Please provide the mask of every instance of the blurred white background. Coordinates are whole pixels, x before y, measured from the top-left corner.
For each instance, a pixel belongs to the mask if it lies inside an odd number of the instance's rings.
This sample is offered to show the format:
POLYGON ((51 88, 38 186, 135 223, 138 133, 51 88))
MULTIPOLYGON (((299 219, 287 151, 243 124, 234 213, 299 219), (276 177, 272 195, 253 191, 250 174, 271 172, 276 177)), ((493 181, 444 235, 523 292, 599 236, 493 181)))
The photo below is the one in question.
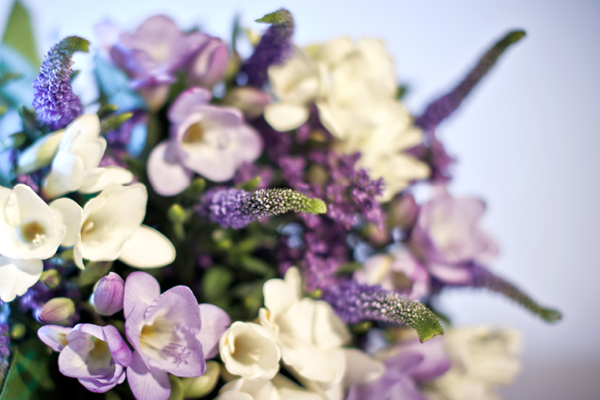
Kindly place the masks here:
MULTIPOLYGON (((564 312, 564 321, 551 327, 497 295, 466 290, 445 294, 442 302, 457 324, 489 323, 517 327, 524 332, 523 372, 512 387, 504 391, 505 399, 591 400, 600 398, 600 325, 597 307, 600 303, 600 30, 600 2, 579 0, 411 1, 364 1, 326 2, 322 0, 264 1, 147 0, 140 2, 121 0, 22 0, 31 11, 41 56, 57 40, 72 33, 95 41, 93 25, 107 17, 130 30, 151 14, 164 13, 174 17, 184 29, 198 25, 208 32, 228 40, 234 14, 241 11, 243 24, 258 31, 265 27, 251 21, 284 6, 294 13, 297 26, 295 43, 303 45, 344 35, 384 38, 396 62, 398 77, 411 88, 406 102, 413 113, 420 113, 431 99, 456 83, 489 45, 511 28, 524 28, 529 36, 510 50, 454 117, 444 123, 439 132, 450 152, 458 158, 452 190, 455 195, 474 195, 486 199, 489 207, 484 225, 500 242, 503 255, 490 267, 519 285, 545 305, 556 306, 564 312)), ((12 0, 0 0, 0 33, 3 29, 12 0)))

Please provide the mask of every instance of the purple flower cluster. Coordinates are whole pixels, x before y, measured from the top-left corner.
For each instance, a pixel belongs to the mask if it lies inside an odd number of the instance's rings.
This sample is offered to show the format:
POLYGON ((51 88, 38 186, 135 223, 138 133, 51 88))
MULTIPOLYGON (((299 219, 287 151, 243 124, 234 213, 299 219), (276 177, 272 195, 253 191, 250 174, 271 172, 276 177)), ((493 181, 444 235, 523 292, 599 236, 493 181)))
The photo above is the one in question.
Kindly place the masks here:
POLYGON ((309 154, 309 158, 314 164, 324 168, 325 176, 320 176, 318 169, 312 176, 308 176, 309 182, 304 181, 306 162, 300 157, 282 157, 279 162, 284 178, 290 186, 298 191, 326 199, 328 206, 327 216, 341 224, 349 231, 357 222, 359 216, 383 230, 384 214, 376 198, 382 194, 383 188, 383 179, 371 180, 366 170, 356 168, 356 163, 360 157, 359 153, 348 155, 341 155, 334 151, 314 151, 309 154))
POLYGON ((306 227, 301 236, 292 233, 283 236, 278 253, 280 274, 284 275, 288 268, 294 265, 301 266, 306 288, 310 291, 338 284, 347 278, 335 275, 341 266, 350 261, 350 253, 346 238, 347 232, 344 227, 330 219, 314 216, 316 223, 312 228, 306 227))
POLYGON ((246 74, 249 86, 262 87, 268 78, 267 73, 269 65, 280 64, 290 54, 292 47, 291 37, 294 31, 294 22, 290 13, 283 9, 270 15, 276 14, 280 17, 278 21, 265 20, 268 16, 265 17, 264 22, 271 22, 273 23, 264 34, 251 57, 243 64, 241 71, 246 74))
POLYGON ((39 119, 55 130, 66 126, 82 113, 82 106, 78 97, 72 92, 70 75, 73 71, 71 67, 73 63, 71 58, 75 51, 87 51, 88 41, 75 36, 65 38, 51 48, 41 65, 40 73, 33 83, 34 93, 33 106, 37 112, 39 119))

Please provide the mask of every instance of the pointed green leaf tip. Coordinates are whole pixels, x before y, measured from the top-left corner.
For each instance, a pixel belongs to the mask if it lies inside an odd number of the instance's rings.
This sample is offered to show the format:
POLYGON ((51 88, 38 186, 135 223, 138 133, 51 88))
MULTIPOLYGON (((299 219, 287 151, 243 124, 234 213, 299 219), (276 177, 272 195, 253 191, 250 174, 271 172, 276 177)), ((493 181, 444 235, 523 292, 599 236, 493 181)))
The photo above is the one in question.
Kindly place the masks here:
POLYGON ((281 9, 277 11, 267 14, 261 18, 256 20, 256 22, 265 23, 276 25, 293 25, 293 20, 292 16, 290 12, 284 9, 281 9))
POLYGON ((521 39, 526 36, 526 32, 523 30, 514 30, 516 31, 512 31, 507 34, 506 35, 503 40, 506 40, 509 44, 513 44, 517 42, 521 39))
POLYGON ((89 46, 90 42, 83 38, 76 36, 70 36, 63 39, 58 45, 58 51, 63 54, 68 56, 72 55, 76 52, 89 52, 89 46))
POLYGON ((388 306, 387 317, 392 321, 406 325, 414 329, 417 333, 420 341, 424 342, 438 335, 443 335, 444 331, 438 319, 434 313, 420 302, 415 300, 410 300, 395 293, 388 295, 386 301, 388 306))

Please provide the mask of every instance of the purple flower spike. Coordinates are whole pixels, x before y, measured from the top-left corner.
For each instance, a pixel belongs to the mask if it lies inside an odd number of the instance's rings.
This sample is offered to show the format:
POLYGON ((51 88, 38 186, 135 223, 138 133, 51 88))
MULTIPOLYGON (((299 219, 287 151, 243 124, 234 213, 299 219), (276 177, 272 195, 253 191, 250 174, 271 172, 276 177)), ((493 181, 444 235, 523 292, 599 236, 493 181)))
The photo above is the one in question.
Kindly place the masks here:
POLYGON ((521 30, 517 30, 508 33, 489 50, 485 54, 462 82, 451 91, 428 105, 427 109, 420 117, 416 119, 415 124, 421 127, 428 133, 432 132, 441 122, 452 114, 459 106, 472 90, 495 64, 498 59, 509 46, 517 42, 525 36, 525 32, 521 30))
POLYGON ((539 316, 547 322, 557 322, 563 317, 559 311, 541 306, 535 301, 520 289, 511 283, 497 276, 487 269, 478 265, 471 265, 469 270, 470 274, 470 280, 466 284, 460 285, 449 285, 457 287, 467 287, 484 288, 504 295, 535 314, 539 316))
POLYGON ((87 52, 89 44, 88 40, 75 36, 70 36, 53 46, 46 56, 40 68, 40 73, 33 83, 34 93, 33 107, 37 112, 38 118, 54 130, 62 128, 66 126, 82 113, 82 106, 78 97, 72 92, 70 75, 73 71, 71 67, 73 63, 72 56, 77 51, 87 52))
POLYGON ((128 276, 125 285, 124 307, 126 336, 134 348, 133 361, 127 371, 129 384, 134 395, 138 399, 166 400, 170 397, 171 389, 168 374, 183 377, 197 377, 202 375, 206 368, 205 357, 215 355, 215 347, 219 339, 231 321, 226 313, 215 306, 198 304, 191 290, 185 286, 177 286, 161 294, 158 281, 149 274, 142 272, 134 272, 128 276))
POLYGON ((73 329, 50 325, 44 326, 37 331, 40 339, 54 350, 61 353, 58 360, 60 372, 65 376, 77 378, 81 384, 89 390, 96 393, 104 393, 121 383, 125 380, 125 368, 129 366, 132 360, 132 352, 115 327, 111 325, 102 327, 91 324, 78 324, 73 329))
POLYGON ((415 329, 422 343, 436 336, 443 334, 443 330, 434 314, 426 307, 418 301, 406 298, 393 291, 387 291, 378 286, 361 285, 355 281, 346 281, 334 287, 324 289, 323 299, 329 303, 340 317, 347 323, 354 324, 365 320, 380 321, 396 324, 403 324, 415 329))
POLYGON ((237 229, 243 228, 253 221, 262 218, 285 213, 290 211, 315 214, 325 213, 327 209, 326 205, 319 199, 308 197, 291 189, 261 189, 254 192, 248 192, 239 189, 223 188, 215 188, 208 191, 203 197, 203 204, 198 211, 212 221, 218 223, 222 226, 237 229))
POLYGON ((267 15, 256 21, 273 24, 266 31, 251 57, 246 61, 240 70, 248 76, 248 85, 261 88, 268 78, 267 71, 270 65, 282 63, 287 56, 291 53, 292 47, 291 37, 294 31, 294 22, 291 13, 284 9, 278 11, 267 15))
POLYGON ((93 296, 93 302, 97 312, 101 315, 108 316, 112 315, 123 309, 124 285, 123 279, 117 273, 110 272, 108 275, 100 279, 96 285, 93 296))

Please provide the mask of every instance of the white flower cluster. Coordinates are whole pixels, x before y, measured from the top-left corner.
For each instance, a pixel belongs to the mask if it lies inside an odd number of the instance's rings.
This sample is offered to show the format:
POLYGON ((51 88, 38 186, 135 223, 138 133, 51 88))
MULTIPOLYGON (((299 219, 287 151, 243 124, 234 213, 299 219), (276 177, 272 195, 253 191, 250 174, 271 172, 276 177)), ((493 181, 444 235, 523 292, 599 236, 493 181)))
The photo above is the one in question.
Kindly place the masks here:
POLYGON ((43 270, 43 261, 55 255, 59 247, 73 247, 74 261, 79 268, 84 269, 83 259, 94 261, 112 261, 118 259, 133 267, 148 268, 163 266, 172 262, 175 257, 175 250, 171 242, 159 232, 142 224, 146 213, 147 193, 146 187, 140 183, 123 186, 133 181, 133 174, 122 167, 98 167, 108 144, 100 135, 100 124, 97 115, 91 114, 79 117, 64 130, 44 136, 22 153, 18 160, 20 172, 30 173, 51 164, 50 173, 45 177, 42 194, 45 198, 54 200, 48 204, 29 186, 20 183, 11 190, 0 186, 0 300, 7 302, 12 301, 18 295, 22 295, 39 280, 43 270), (89 201, 82 207, 68 197, 56 198, 75 191, 87 194, 101 192, 89 201))
POLYGON ((343 400, 350 385, 377 379, 384 371, 384 365, 360 350, 341 347, 351 339, 346 325, 337 317, 327 303, 302 296, 302 283, 299 271, 295 268, 290 268, 283 279, 272 279, 266 282, 263 288, 265 307, 260 310, 258 323, 235 322, 220 339, 220 354, 228 373, 240 377, 229 382, 222 389, 218 400, 271 400, 286 399, 309 400, 343 400), (280 361, 293 376, 308 389, 304 389, 279 373, 280 361))
POLYGON ((449 329, 445 337, 446 347, 452 366, 445 374, 427 385, 424 392, 429 400, 478 400, 483 399, 500 400, 497 390, 499 386, 510 384, 520 370, 521 366, 518 356, 521 348, 521 337, 518 331, 512 330, 498 329, 488 326, 449 329))
POLYGON ((339 149, 345 153, 361 152, 359 166, 365 168, 373 179, 383 178, 385 185, 383 200, 387 201, 396 193, 405 188, 411 180, 424 179, 429 177, 429 166, 402 152, 419 144, 424 140, 421 130, 414 126, 412 118, 401 102, 396 99, 397 89, 393 62, 382 41, 364 38, 355 43, 351 39, 343 37, 304 49, 295 49, 294 55, 282 65, 269 67, 269 79, 273 92, 280 101, 265 107, 265 118, 272 127, 280 131, 288 131, 299 127, 309 119, 309 104, 316 103, 322 124, 339 140, 339 149))

